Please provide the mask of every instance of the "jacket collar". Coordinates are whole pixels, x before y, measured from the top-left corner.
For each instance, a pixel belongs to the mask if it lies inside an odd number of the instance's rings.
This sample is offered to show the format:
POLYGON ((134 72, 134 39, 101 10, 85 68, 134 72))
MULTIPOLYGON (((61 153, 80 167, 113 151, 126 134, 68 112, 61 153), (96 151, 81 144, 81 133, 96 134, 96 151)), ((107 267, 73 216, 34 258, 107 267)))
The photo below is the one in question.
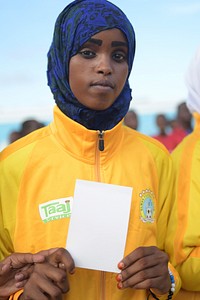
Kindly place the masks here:
POLYGON ((104 132, 104 151, 99 151, 98 147, 99 139, 98 134, 100 133, 97 131, 88 129, 76 122, 71 119, 61 112, 61 111, 56 105, 54 108, 54 120, 50 125, 54 136, 59 143, 66 151, 71 153, 75 157, 83 159, 81 160, 90 161, 92 164, 97 154, 100 154, 102 160, 106 161, 110 159, 118 150, 121 146, 124 134, 122 121, 113 128, 104 132))

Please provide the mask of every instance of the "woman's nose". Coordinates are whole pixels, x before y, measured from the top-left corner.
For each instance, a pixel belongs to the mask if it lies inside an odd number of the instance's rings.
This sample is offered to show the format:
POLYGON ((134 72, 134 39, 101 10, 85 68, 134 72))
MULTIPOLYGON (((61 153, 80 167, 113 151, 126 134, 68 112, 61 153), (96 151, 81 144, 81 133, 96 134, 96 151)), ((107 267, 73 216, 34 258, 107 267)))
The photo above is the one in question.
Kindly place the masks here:
POLYGON ((105 56, 101 56, 98 61, 97 68, 97 72, 102 74, 104 75, 108 75, 112 74, 112 64, 110 58, 105 56))

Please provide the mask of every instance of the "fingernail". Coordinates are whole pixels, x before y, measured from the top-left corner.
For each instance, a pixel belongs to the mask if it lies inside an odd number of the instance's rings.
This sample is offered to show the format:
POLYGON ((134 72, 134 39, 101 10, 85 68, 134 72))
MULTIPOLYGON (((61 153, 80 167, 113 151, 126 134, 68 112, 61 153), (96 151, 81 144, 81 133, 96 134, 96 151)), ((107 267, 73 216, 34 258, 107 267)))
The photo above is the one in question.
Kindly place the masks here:
POLYGON ((4 264, 1 268, 2 271, 7 270, 10 268, 10 265, 6 264, 4 264))
POLYGON ((118 289, 122 289, 123 287, 122 282, 119 282, 117 285, 118 289))
POLYGON ((15 279, 18 281, 20 281, 24 279, 24 275, 21 273, 19 273, 15 275, 15 279))
POLYGON ((122 281, 122 275, 121 274, 117 274, 116 279, 118 282, 122 281))
POLYGON ((125 263, 121 262, 119 264, 118 262, 118 267, 120 270, 124 268, 124 264, 125 263))
POLYGON ((17 282, 15 285, 16 288, 23 288, 24 286, 24 282, 17 282))
POLYGON ((63 263, 59 263, 59 268, 64 269, 65 269, 65 264, 63 263))

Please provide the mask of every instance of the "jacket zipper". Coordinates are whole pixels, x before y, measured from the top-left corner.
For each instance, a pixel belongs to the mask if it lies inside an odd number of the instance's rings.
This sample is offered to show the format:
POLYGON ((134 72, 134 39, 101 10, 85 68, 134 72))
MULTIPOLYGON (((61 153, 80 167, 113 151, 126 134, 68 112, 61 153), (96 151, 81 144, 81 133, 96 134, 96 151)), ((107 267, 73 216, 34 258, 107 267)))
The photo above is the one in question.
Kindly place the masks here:
POLYGON ((98 148, 99 146, 99 151, 104 151, 104 131, 98 131, 99 144, 98 148))
POLYGON ((97 135, 97 143, 95 157, 95 172, 96 180, 99 182, 101 182, 100 169, 100 152, 104 150, 104 131, 99 131, 98 129, 97 133, 98 137, 97 135))
MULTIPOLYGON (((101 182, 100 169, 100 152, 103 151, 104 151, 104 131, 102 131, 98 130, 97 132, 98 136, 97 143, 95 162, 95 166, 96 180, 99 182, 101 182)), ((101 300, 105 300, 105 272, 101 271, 100 278, 100 295, 99 299, 101 300)))

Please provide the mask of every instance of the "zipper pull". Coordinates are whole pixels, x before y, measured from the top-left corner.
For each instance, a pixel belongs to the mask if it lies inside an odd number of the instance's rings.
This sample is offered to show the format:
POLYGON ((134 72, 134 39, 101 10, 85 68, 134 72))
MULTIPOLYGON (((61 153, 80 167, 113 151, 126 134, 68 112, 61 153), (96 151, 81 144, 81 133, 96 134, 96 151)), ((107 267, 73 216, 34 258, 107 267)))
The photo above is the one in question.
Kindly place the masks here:
POLYGON ((104 131, 98 131, 99 142, 98 147, 100 151, 104 151, 104 131))

